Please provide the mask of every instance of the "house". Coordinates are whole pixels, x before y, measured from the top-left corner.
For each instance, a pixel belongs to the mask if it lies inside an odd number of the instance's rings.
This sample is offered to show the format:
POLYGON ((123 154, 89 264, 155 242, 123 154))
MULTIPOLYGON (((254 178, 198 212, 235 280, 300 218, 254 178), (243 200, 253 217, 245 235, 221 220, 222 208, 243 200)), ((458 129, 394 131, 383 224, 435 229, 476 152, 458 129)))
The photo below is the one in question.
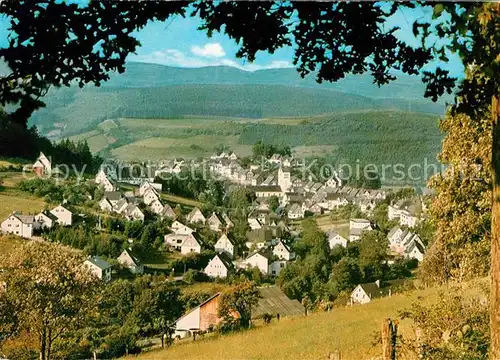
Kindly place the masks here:
POLYGON ((32 166, 32 170, 37 176, 41 177, 46 175, 50 176, 52 170, 52 166, 51 161, 42 153, 44 152, 40 152, 40 154, 36 161, 32 166))
POLYGON ((168 234, 164 236, 165 243, 173 247, 181 252, 181 254, 196 253, 201 253, 201 245, 199 241, 198 241, 193 234, 177 234, 168 234))
POLYGON ((211 216, 207 219, 207 223, 210 229, 214 231, 218 231, 221 229, 223 225, 221 221, 218 217, 214 211, 211 216))
POLYGON ((276 185, 264 186, 260 185, 262 186, 255 186, 249 187, 250 190, 255 192, 257 198, 269 198, 274 196, 279 197, 281 197, 282 193, 281 187, 280 187, 276 185))
POLYGON ((72 224, 72 212, 65 207, 61 205, 60 205, 49 211, 57 218, 57 222, 61 225, 67 226, 71 226, 72 224))
POLYGON ((162 214, 164 210, 164 206, 161 202, 160 200, 154 200, 153 202, 149 204, 149 207, 154 214, 160 215, 162 214))
POLYGON ((228 259, 222 254, 216 254, 210 261, 203 271, 208 276, 212 278, 226 278, 230 272, 232 270, 233 266, 229 259, 228 259))
POLYGON ((247 267, 256 267, 264 274, 269 274, 269 266, 271 255, 264 250, 258 250, 247 257, 244 261, 240 263, 240 267, 246 268, 247 267))
POLYGON ((404 280, 394 280, 383 282, 379 280, 371 283, 359 284, 352 292, 350 298, 352 304, 364 304, 368 303, 372 300, 378 298, 386 296, 391 296, 393 292, 394 287, 399 286, 404 284, 404 280))
POLYGON ((425 251, 425 247, 418 235, 407 230, 402 230, 399 226, 395 226, 389 231, 388 236, 389 246, 392 251, 402 256, 412 259, 417 259, 418 261, 422 261, 424 256, 425 251))
POLYGON ((163 210, 161 214, 159 215, 163 218, 167 218, 174 219, 176 218, 176 214, 172 208, 169 204, 165 204, 164 206, 163 204, 163 210))
POLYGON ((171 226, 170 229, 172 231, 176 234, 182 234, 186 235, 191 234, 196 231, 195 230, 185 225, 178 221, 174 221, 171 226))
POLYGON ((144 194, 143 192, 143 202, 148 206, 155 201, 160 201, 160 196, 156 189, 152 188, 148 188, 144 194))
POLYGON ((273 248, 273 254, 281 260, 285 260, 289 261, 294 259, 295 258, 295 254, 280 238, 277 243, 273 248))
POLYGON ((351 241, 355 241, 359 240, 364 232, 374 230, 370 221, 366 219, 350 219, 350 225, 349 240, 351 241))
POLYGON ((103 169, 101 169, 97 174, 95 178, 95 183, 104 188, 105 191, 110 192, 117 190, 114 184, 103 169))
POLYGON ((138 189, 139 195, 139 196, 143 196, 150 190, 154 190, 158 195, 162 190, 162 184, 160 183, 153 183, 148 181, 144 181, 139 187, 139 191, 138 189))
POLYGON ((144 266, 137 257, 134 256, 130 250, 125 249, 118 257, 117 260, 120 265, 125 268, 129 269, 131 273, 136 274, 143 274, 144 272, 144 266))
POLYGON ((195 207, 186 217, 187 222, 190 223, 199 223, 203 224, 206 222, 206 218, 205 217, 199 208, 195 207))
MULTIPOLYGON (((224 320, 218 314, 220 298, 221 293, 217 293, 175 321, 174 325, 175 331, 174 336, 182 338, 192 336, 195 332, 206 331, 219 325, 224 320)), ((231 315, 238 319, 238 314, 236 313, 231 315)))
POLYGON ((291 205, 288 210, 287 215, 289 219, 300 219, 304 217, 304 210, 301 205, 297 204, 299 203, 295 203, 291 205))
POLYGON ((110 264, 98 256, 90 256, 84 263, 95 276, 101 280, 105 282, 111 281, 112 267, 110 264))
POLYGON ((262 225, 258 219, 253 217, 248 217, 247 222, 248 220, 248 224, 251 230, 257 230, 262 229, 262 225))
POLYGON ((8 233, 17 235, 24 238, 31 238, 33 235, 33 229, 35 225, 35 217, 32 215, 23 215, 14 211, 8 218, 3 221, 0 225, 1 230, 8 233))
POLYGON ((103 211, 112 212, 114 208, 112 203, 105 197, 103 197, 99 203, 99 208, 103 211))
POLYGON ((329 244, 330 249, 332 249, 336 246, 341 245, 339 246, 347 247, 348 241, 336 231, 332 230, 329 230, 326 235, 327 235, 327 239, 329 244))
POLYGON ((278 276, 280 272, 286 266, 287 260, 282 260, 276 259, 273 253, 265 249, 261 249, 249 255, 246 259, 241 262, 239 266, 243 268, 252 267, 256 267, 264 274, 268 274, 274 276, 278 276))
POLYGON ((53 227, 57 221, 57 217, 53 215, 50 211, 46 210, 45 210, 34 216, 35 217, 35 221, 34 226, 36 229, 49 229, 53 227))
POLYGON ((136 203, 131 203, 126 206, 126 207, 123 212, 122 212, 126 219, 130 221, 139 221, 143 222, 145 218, 145 215, 136 203))
POLYGON ((106 211, 113 211, 117 204, 123 197, 123 195, 121 191, 105 191, 104 194, 103 198, 99 203, 101 210, 106 211))
POLYGON ((388 210, 388 219, 390 220, 399 219, 399 223, 403 226, 414 227, 418 224, 421 219, 423 211, 423 206, 422 202, 420 198, 414 198, 410 199, 403 199, 398 201, 394 204, 389 205, 388 210))
POLYGON ((235 253, 235 246, 232 242, 227 236, 226 234, 223 234, 218 240, 214 246, 216 252, 225 254, 232 259, 235 253))
POLYGON ((222 213, 222 218, 226 225, 226 229, 230 229, 230 228, 234 227, 234 225, 232 221, 231 221, 229 217, 226 213, 222 213))

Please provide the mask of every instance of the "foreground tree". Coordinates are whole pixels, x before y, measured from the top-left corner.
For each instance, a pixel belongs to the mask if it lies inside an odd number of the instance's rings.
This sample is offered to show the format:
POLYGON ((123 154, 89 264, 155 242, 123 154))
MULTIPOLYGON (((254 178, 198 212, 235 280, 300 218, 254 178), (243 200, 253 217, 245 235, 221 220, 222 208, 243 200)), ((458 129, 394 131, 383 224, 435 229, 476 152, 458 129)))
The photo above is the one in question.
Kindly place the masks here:
MULTIPOLYGON (((19 331, 24 330, 36 335, 39 340, 39 356, 41 360, 48 360, 52 358, 52 347, 55 341, 83 324, 85 318, 94 308, 97 299, 98 281, 83 264, 84 259, 80 253, 70 248, 52 243, 33 241, 18 248, 8 256, 0 258, 0 266, 3 270, 0 280, 6 283, 6 291, 0 294, 0 308, 9 308, 12 312, 12 318, 16 320, 13 326, 19 331)), ((10 331, 10 335, 16 334, 10 331)))
POLYGON ((239 319, 239 323, 242 328, 249 328, 251 320, 252 308, 257 305, 261 295, 254 282, 249 281, 245 281, 235 285, 224 291, 221 295, 218 312, 219 316, 225 319, 239 319))
POLYGON ((434 175, 429 185, 436 190, 436 196, 430 208, 431 220, 436 227, 435 235, 429 251, 424 259, 421 269, 422 276, 428 282, 445 282, 452 279, 458 281, 487 275, 489 268, 489 256, 491 237, 491 190, 492 186, 491 155, 492 140, 490 119, 486 116, 475 119, 463 114, 447 114, 441 125, 441 129, 447 134, 439 157, 440 161, 449 167, 441 174, 434 175))

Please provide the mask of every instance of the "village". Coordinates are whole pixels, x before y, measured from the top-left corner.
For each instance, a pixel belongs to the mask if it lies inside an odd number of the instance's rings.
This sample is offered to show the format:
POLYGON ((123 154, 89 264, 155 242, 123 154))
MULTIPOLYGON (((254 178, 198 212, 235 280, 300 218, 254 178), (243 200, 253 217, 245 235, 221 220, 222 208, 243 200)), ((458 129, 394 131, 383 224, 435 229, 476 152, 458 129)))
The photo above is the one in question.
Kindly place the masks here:
MULTIPOLYGON (((230 216, 233 209, 219 209, 205 214, 200 207, 193 206, 186 214, 181 214, 162 198, 162 184, 150 178, 132 181, 139 186, 130 186, 131 180, 118 179, 117 172, 108 166, 101 169, 93 179, 86 180, 102 189, 103 195, 101 199, 95 199, 101 216, 111 215, 120 217, 129 222, 144 222, 148 212, 161 221, 168 221, 168 231, 162 235, 164 249, 178 257, 201 254, 203 250, 211 250, 214 254, 201 271, 207 278, 218 281, 244 270, 256 269, 272 283, 286 267, 293 263, 297 256, 293 249, 301 234, 301 221, 306 218, 327 217, 345 206, 357 206, 363 217, 345 219, 346 228, 340 229, 332 227, 324 231, 329 248, 333 251, 336 247, 347 248, 349 244, 359 242, 364 233, 378 230, 378 225, 371 217, 377 205, 388 197, 392 190, 374 189, 361 189, 345 186, 336 173, 324 183, 302 180, 292 175, 296 163, 293 158, 274 155, 267 160, 269 166, 265 171, 254 164, 245 169, 240 165, 236 154, 223 152, 206 160, 211 171, 222 176, 227 183, 238 188, 245 188, 255 194, 255 198, 246 211, 246 241, 237 243, 231 237, 231 230, 235 226, 230 216), (203 234, 209 231, 216 236, 216 241, 209 244, 203 234)), ((425 217, 425 202, 420 195, 395 201, 387 207, 387 220, 394 224, 387 233, 388 246, 387 251, 393 258, 389 263, 399 258, 422 261, 425 254, 425 246, 418 234, 412 231, 425 217)), ((32 214, 13 213, 1 222, 1 232, 21 237, 28 240, 43 241, 45 232, 55 227, 72 227, 79 215, 63 202, 57 206, 32 214)), ((114 259, 108 259, 91 253, 84 264, 100 279, 106 283, 113 281, 118 275, 112 264, 116 264, 134 275, 140 275, 146 272, 143 261, 133 252, 133 240, 129 239, 129 245, 114 259)), ((193 328, 203 332, 217 324, 216 308, 217 295, 213 296, 177 321, 175 336, 193 335, 193 328), (211 321, 200 321, 199 309, 212 309, 211 321)), ((403 279, 384 281, 379 280, 369 283, 361 283, 353 288, 346 305, 365 304, 376 298, 391 295, 391 289, 403 283, 403 279)), ((51 161, 41 153, 31 170, 39 177, 49 177, 53 169, 51 161)), ((177 174, 192 164, 179 160, 161 166, 154 174, 159 178, 162 173, 177 174)), ((276 288, 280 297, 291 304, 292 313, 302 312, 303 304, 296 300, 291 300, 276 288)), ((184 265, 183 274, 190 269, 184 265)))

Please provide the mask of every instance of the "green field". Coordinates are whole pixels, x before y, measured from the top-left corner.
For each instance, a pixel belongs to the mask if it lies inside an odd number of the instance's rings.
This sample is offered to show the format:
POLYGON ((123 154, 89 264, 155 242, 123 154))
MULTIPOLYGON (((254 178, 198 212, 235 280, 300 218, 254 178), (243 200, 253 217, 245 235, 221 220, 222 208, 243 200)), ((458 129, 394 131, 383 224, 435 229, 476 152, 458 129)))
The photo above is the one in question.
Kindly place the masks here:
POLYGON ((38 213, 43 210, 47 205, 43 199, 25 194, 17 191, 12 191, 8 189, 0 192, 0 220, 5 218, 14 211, 19 211, 25 214, 34 214, 38 213))
POLYGON ((142 140, 111 150, 113 156, 122 160, 158 160, 174 158, 182 158, 191 159, 201 157, 207 157, 213 154, 215 146, 219 144, 225 144, 241 156, 246 156, 251 154, 251 146, 238 144, 238 137, 234 136, 200 135, 184 138, 156 137, 142 140))

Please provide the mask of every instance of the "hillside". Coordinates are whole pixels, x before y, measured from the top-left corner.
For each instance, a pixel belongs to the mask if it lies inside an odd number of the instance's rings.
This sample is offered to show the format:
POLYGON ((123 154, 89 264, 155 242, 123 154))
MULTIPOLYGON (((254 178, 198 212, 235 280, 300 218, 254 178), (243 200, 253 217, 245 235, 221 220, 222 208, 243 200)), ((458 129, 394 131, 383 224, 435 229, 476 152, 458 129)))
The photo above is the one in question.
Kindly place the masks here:
MULTIPOLYGON (((220 337, 212 337, 181 343, 163 351, 155 351, 138 356, 138 360, 181 359, 321 359, 326 359, 328 354, 339 350, 342 355, 342 360, 358 360, 371 359, 380 354, 380 345, 373 346, 374 340, 379 333, 382 321, 387 318, 397 319, 399 311, 410 308, 412 302, 419 297, 428 301, 433 301, 436 294, 436 289, 431 289, 411 293, 407 295, 397 295, 387 298, 375 300, 365 305, 341 308, 335 308, 330 313, 322 312, 314 313, 307 317, 302 316, 293 318, 281 319, 279 323, 275 320, 269 325, 261 325, 249 331, 220 337)), ((407 319, 401 322, 400 332, 408 336, 412 335, 411 324, 407 319)))
POLYGON ((367 110, 396 110, 440 114, 444 112, 443 106, 436 104, 425 104, 416 100, 398 99, 377 99, 335 91, 279 85, 219 85, 194 84, 136 88, 105 87, 101 88, 89 87, 82 90, 73 88, 62 88, 52 92, 46 97, 47 107, 36 112, 30 121, 37 125, 42 133, 58 137, 77 134, 90 129, 103 120, 122 117, 127 118, 173 118, 190 115, 201 116, 217 116, 259 119, 269 117, 299 117, 346 111, 367 110))
POLYGON ((350 75, 335 83, 324 82, 320 84, 315 81, 316 74, 312 73, 303 79, 298 74, 295 68, 264 69, 252 72, 240 70, 236 68, 224 66, 219 66, 195 68, 181 68, 145 63, 129 62, 126 67, 125 74, 113 74, 108 82, 102 85, 106 87, 144 87, 174 85, 201 84, 223 84, 228 85, 241 84, 283 85, 297 87, 304 87, 328 90, 334 90, 352 94, 378 98, 385 97, 421 100, 424 92, 424 86, 418 76, 409 76, 401 73, 397 74, 398 80, 384 86, 381 91, 378 86, 374 85, 370 74, 350 75))

